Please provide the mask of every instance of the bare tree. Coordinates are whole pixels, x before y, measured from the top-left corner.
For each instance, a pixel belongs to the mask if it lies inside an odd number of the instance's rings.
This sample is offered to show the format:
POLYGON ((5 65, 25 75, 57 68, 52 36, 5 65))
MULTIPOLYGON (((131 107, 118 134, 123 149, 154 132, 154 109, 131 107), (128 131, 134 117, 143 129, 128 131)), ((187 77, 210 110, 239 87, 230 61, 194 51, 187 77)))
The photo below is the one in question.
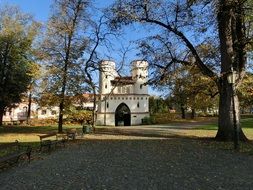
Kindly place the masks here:
POLYGON ((83 82, 81 74, 78 70, 78 66, 85 50, 88 47, 89 41, 85 35, 84 36, 85 27, 87 27, 88 19, 87 9, 89 5, 89 0, 55 0, 53 5, 52 14, 49 20, 47 28, 46 37, 43 43, 43 51, 42 55, 51 73, 49 77, 51 85, 48 86, 51 91, 56 94, 59 98, 59 112, 58 131, 62 132, 63 119, 65 98, 66 94, 69 95, 73 95, 75 90, 78 86, 80 87, 82 82, 83 82))

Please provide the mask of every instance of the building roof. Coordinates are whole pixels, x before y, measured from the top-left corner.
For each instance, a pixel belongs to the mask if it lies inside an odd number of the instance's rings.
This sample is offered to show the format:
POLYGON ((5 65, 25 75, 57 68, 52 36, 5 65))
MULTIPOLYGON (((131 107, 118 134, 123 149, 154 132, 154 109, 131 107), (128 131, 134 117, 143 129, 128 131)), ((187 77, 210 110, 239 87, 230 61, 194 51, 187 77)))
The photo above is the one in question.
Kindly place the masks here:
POLYGON ((118 85, 121 84, 134 84, 135 82, 132 77, 133 76, 126 76, 124 77, 115 77, 115 79, 110 81, 112 82, 110 83, 118 85))

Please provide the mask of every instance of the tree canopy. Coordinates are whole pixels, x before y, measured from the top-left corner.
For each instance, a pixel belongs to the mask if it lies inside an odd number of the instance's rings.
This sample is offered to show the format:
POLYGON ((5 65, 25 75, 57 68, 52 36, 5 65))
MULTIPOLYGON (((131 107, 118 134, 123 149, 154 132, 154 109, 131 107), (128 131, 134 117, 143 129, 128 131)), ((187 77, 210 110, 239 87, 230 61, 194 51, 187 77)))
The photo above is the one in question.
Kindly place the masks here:
MULTIPOLYGON (((234 136, 233 117, 239 122, 239 102, 237 96, 233 96, 234 92, 234 86, 238 88, 245 74, 246 66, 246 55, 248 44, 252 43, 252 35, 245 30, 247 26, 249 27, 252 1, 238 0, 239 1, 229 0, 219 0, 215 1, 205 0, 201 1, 177 0, 166 1, 158 0, 141 0, 137 1, 129 0, 118 0, 112 5, 108 14, 111 19, 111 27, 117 29, 123 26, 134 23, 138 23, 152 29, 151 35, 148 40, 140 45, 145 49, 144 55, 150 55, 150 61, 151 65, 155 66, 158 76, 155 80, 162 80, 165 75, 170 74, 174 66, 179 64, 188 65, 196 65, 201 73, 215 82, 220 96, 219 105, 219 129, 216 138, 222 140, 232 140, 234 136), (236 71, 238 75, 235 85, 232 87, 227 80, 227 76, 232 70, 236 71), (204 57, 199 47, 207 47, 207 53, 204 57), (233 115, 233 104, 236 108, 236 113, 233 115)), ((242 132, 239 128, 241 139, 246 139, 242 132)))
POLYGON ((21 97, 22 93, 26 92, 27 88, 31 81, 33 74, 33 43, 38 33, 40 25, 31 19, 33 18, 29 15, 22 13, 18 8, 6 6, 0 10, 0 76, 0 125, 2 124, 2 120, 3 114, 6 108, 11 106, 21 101, 21 97))

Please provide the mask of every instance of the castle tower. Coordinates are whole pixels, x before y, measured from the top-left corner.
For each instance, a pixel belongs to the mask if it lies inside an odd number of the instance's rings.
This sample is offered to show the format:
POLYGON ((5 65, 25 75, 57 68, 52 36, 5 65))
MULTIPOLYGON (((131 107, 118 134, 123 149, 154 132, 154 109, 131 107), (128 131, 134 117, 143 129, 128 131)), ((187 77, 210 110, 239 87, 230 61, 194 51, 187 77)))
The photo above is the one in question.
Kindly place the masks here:
POLYGON ((144 84, 148 81, 148 62, 146 61, 140 60, 142 61, 137 60, 132 62, 132 79, 136 81, 134 85, 134 93, 137 94, 148 94, 148 86, 144 84))
POLYGON ((113 80, 117 75, 117 73, 115 69, 115 62, 111 61, 101 61, 100 65, 99 82, 99 91, 100 95, 106 94, 110 93, 112 88, 111 84, 111 80, 113 80))

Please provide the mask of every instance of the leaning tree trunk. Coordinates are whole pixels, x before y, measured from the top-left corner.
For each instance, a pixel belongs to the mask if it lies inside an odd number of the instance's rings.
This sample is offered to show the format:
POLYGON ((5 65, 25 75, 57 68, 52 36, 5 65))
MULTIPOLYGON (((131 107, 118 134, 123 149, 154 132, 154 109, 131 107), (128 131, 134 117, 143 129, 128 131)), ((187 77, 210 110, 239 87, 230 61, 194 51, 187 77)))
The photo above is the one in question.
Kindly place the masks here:
POLYGON ((233 111, 232 101, 234 97, 235 111, 235 116, 241 140, 247 140, 239 124, 240 120, 239 113, 240 113, 238 97, 236 95, 232 86, 228 82, 227 77, 228 73, 233 70, 237 72, 240 77, 237 80, 235 86, 238 87, 239 80, 243 79, 243 73, 245 69, 246 57, 245 57, 243 40, 245 38, 243 18, 243 3, 239 1, 229 0, 219 0, 217 20, 218 22, 218 27, 220 43, 221 65, 221 76, 219 80, 218 84, 220 96, 219 105, 219 110, 218 131, 215 139, 222 140, 233 140, 234 136, 233 111))

